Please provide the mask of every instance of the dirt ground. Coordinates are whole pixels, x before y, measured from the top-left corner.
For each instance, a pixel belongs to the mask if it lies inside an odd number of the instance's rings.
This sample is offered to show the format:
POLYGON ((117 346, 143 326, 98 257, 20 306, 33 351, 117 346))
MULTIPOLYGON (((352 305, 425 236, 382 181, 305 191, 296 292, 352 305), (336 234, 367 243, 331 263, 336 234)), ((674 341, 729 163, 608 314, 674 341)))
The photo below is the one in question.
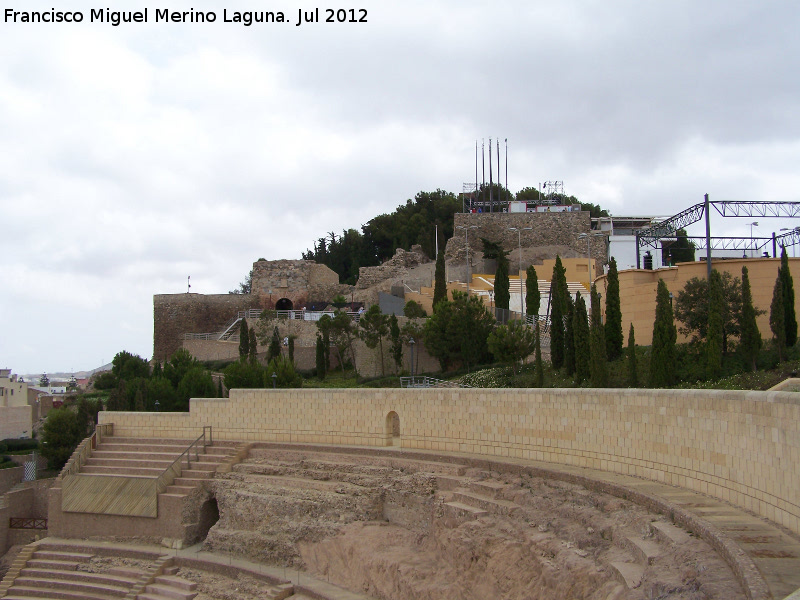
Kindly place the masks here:
POLYGON ((692 600, 746 598, 729 567, 706 542, 677 530, 678 542, 658 534, 664 529, 676 529, 665 517, 618 498, 559 481, 473 469, 453 474, 451 467, 414 461, 258 449, 229 475, 215 483, 221 518, 208 534, 206 549, 237 553, 257 561, 303 569, 319 579, 384 600, 476 600, 490 598, 530 600, 555 598, 637 600, 673 599, 692 600))

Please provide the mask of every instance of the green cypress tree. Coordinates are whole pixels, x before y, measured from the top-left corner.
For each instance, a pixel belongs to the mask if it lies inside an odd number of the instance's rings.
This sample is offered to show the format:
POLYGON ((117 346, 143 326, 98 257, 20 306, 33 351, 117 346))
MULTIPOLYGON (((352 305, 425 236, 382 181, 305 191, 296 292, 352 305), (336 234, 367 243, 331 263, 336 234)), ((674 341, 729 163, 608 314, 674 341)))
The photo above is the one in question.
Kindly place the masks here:
POLYGON ((590 341, 590 363, 591 385, 597 388, 608 386, 608 368, 606 350, 607 336, 605 335, 604 326, 602 322, 600 308, 600 298, 597 292, 594 282, 591 287, 591 318, 590 341))
POLYGON ((443 300, 447 299, 446 279, 444 253, 442 253, 437 256, 435 267, 435 276, 433 300, 434 311, 437 304, 443 300))
POLYGON ((242 318, 240 323, 239 342, 239 357, 241 361, 246 360, 249 354, 249 346, 250 340, 248 328, 247 324, 246 319, 242 318))
POLYGON ((290 362, 294 363, 295 336, 290 335, 288 341, 288 357, 290 362))
POLYGON ((249 358, 251 362, 257 362, 257 340, 256 336, 255 327, 254 327, 249 330, 249 339, 248 352, 249 358))
POLYGON ((795 310, 795 297, 793 289, 793 279, 789 267, 788 258, 785 247, 782 247, 780 272, 783 287, 784 323, 786 331, 785 338, 787 347, 793 347, 797 341, 798 333, 798 327, 795 310))
POLYGON ((392 314, 389 319, 391 347, 391 354, 398 372, 399 372, 402 366, 403 348, 400 329, 396 315, 392 314))
POLYGON ((327 369, 325 353, 325 345, 322 337, 318 332, 316 339, 316 365, 317 377, 321 379, 325 378, 327 369))
POLYGON ((535 319, 538 318, 539 311, 541 302, 541 298, 538 286, 538 280, 535 268, 531 264, 526 271, 526 305, 525 309, 527 314, 535 319))
POLYGON ((224 398, 223 386, 222 381, 222 377, 217 378, 217 397, 220 398, 224 398))
POLYGON ((544 379, 542 358, 541 351, 540 326, 538 319, 535 325, 535 378, 536 386, 540 388, 544 386, 544 379))
POLYGON ((639 387, 639 381, 636 354, 636 347, 633 322, 630 324, 627 352, 628 358, 627 383, 628 387, 635 388, 639 387))
MULTIPOLYGON (((508 310, 510 301, 509 263, 508 258, 501 252, 497 258, 497 267, 495 275, 494 290, 495 294, 495 306, 500 309, 508 310)), ((503 323, 507 320, 503 318, 503 323)))
POLYGON ((277 326, 274 326, 273 332, 270 343, 268 348, 267 359, 267 363, 272 362, 276 358, 281 355, 281 351, 279 331, 277 326))
POLYGON ((774 337, 773 340, 778 353, 779 361, 782 363, 786 347, 785 309, 784 304, 785 293, 783 287, 783 279, 779 273, 774 286, 773 294, 770 311, 770 327, 774 337))
POLYGON ((564 341, 564 365, 566 373, 570 375, 574 375, 576 366, 575 362, 576 358, 575 353, 575 307, 569 295, 566 307, 566 311, 564 315, 565 330, 564 341))
POLYGON ((756 361, 760 350, 762 346, 762 339, 756 321, 756 311, 752 301, 752 295, 749 280, 748 270, 746 266, 742 268, 742 307, 740 317, 740 343, 739 347, 744 362, 747 367, 754 371, 756 370, 756 361))
POLYGON ((605 311, 606 321, 604 327, 606 353, 608 360, 615 360, 622 356, 623 342, 622 321, 619 280, 617 267, 615 259, 612 257, 610 263, 607 279, 605 306, 605 311))
POLYGON ((667 387, 674 382, 675 366, 675 348, 677 333, 667 286, 663 280, 659 280, 656 299, 656 311, 653 331, 650 361, 650 387, 667 387))
POLYGON ((590 377, 590 335, 587 311, 585 302, 582 296, 577 292, 573 310, 573 324, 575 367, 575 381, 579 384, 590 377))
POLYGON ((559 297, 559 291, 555 277, 555 266, 552 280, 551 278, 550 295, 550 340, 551 362, 554 369, 560 369, 564 363, 564 338, 565 336, 562 303, 559 297))
POLYGON ((706 369, 706 374, 709 379, 718 379, 722 373, 723 306, 723 287, 721 275, 718 270, 712 269, 709 281, 708 314, 707 334, 705 347, 706 369))

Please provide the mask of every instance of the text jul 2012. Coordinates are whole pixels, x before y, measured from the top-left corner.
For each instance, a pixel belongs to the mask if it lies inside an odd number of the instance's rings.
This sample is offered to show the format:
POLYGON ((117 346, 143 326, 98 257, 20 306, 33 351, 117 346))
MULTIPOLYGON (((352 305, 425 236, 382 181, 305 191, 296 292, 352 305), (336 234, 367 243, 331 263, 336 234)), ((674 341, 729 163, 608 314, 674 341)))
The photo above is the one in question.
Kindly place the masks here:
POLYGON ((152 11, 147 8, 140 11, 117 11, 109 9, 90 9, 87 19, 83 11, 65 11, 52 9, 48 11, 28 11, 5 8, 4 13, 4 23, 81 23, 85 21, 92 23, 105 23, 115 26, 133 23, 150 23, 150 17, 154 16, 153 23, 214 23, 218 21, 225 23, 235 23, 247 26, 257 23, 293 23, 296 27, 306 23, 366 23, 368 14, 366 9, 349 8, 331 9, 314 8, 309 10, 298 9, 296 21, 289 20, 283 11, 239 11, 224 9, 220 20, 215 11, 197 11, 193 9, 186 11, 172 11, 168 9, 156 9, 152 11))

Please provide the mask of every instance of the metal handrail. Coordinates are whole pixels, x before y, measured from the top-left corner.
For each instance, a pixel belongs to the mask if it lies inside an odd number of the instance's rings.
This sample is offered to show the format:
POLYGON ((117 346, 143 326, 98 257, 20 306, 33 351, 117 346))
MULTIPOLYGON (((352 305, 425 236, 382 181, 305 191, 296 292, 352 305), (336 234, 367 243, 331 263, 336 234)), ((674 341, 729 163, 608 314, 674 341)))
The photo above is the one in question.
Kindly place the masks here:
POLYGON ((450 381, 442 380, 426 376, 402 376, 400 379, 401 387, 410 388, 425 388, 436 387, 459 388, 471 388, 471 386, 450 381))
POLYGON ((203 426, 203 433, 188 446, 158 477, 156 483, 157 490, 161 490, 172 483, 176 477, 179 477, 182 472, 181 461, 186 455, 187 463, 187 469, 191 469, 191 450, 195 447, 195 461, 199 462, 199 452, 196 447, 199 441, 203 439, 203 451, 205 454, 205 447, 213 443, 212 434, 212 426, 203 426), (208 430, 208 441, 206 441, 206 430, 208 430), (172 476, 170 480, 170 473, 172 476))

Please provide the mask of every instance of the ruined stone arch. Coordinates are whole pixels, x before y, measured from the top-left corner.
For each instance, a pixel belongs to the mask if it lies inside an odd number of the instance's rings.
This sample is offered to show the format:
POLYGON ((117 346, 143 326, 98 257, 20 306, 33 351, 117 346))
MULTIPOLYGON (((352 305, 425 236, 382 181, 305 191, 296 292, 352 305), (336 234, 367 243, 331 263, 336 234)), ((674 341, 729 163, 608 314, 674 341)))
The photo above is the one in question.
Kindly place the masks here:
POLYGON ((286 298, 281 298, 276 302, 275 306, 275 310, 284 311, 293 310, 293 303, 290 299, 286 298))

